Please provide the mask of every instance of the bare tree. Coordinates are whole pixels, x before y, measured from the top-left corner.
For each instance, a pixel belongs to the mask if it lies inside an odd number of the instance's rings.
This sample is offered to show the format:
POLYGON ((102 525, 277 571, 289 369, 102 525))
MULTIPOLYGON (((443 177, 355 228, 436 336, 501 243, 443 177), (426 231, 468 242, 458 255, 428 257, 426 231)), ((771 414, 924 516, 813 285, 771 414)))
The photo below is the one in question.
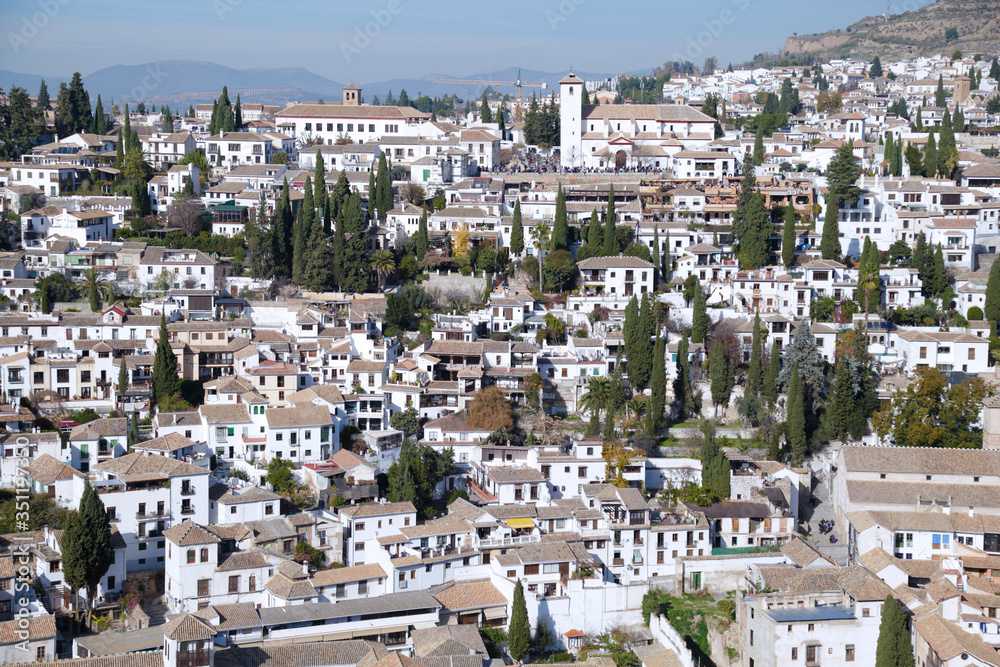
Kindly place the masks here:
POLYGON ((204 229, 203 216, 204 211, 192 199, 184 198, 175 198, 174 203, 168 208, 168 223, 170 227, 182 229, 189 236, 193 236, 198 234, 204 229))
POLYGON ((400 191, 400 195, 403 200, 416 206, 422 206, 426 198, 426 193, 423 187, 416 183, 408 182, 401 186, 400 191))

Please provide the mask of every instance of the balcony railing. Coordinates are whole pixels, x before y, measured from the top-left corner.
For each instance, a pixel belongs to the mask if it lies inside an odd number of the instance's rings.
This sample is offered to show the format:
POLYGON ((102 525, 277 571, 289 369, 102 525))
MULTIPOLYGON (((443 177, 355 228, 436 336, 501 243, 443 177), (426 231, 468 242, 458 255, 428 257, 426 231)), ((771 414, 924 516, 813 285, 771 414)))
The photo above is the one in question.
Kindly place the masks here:
POLYGON ((195 495, 196 491, 193 487, 182 487, 181 492, 181 496, 191 496, 195 495))
POLYGON ((195 510, 193 506, 186 506, 181 508, 181 514, 184 515, 191 515, 195 513, 195 510))
POLYGON ((477 541, 480 548, 489 548, 511 546, 539 542, 541 539, 540 535, 532 534, 527 535, 517 536, 506 538, 479 538, 477 541))
POLYGON ((620 558, 616 558, 612 560, 612 566, 615 567, 619 567, 624 566, 624 560, 620 558))
POLYGON ((167 518, 170 516, 170 512, 165 508, 162 510, 154 511, 145 513, 141 512, 136 512, 136 520, 146 520, 163 518, 167 518))

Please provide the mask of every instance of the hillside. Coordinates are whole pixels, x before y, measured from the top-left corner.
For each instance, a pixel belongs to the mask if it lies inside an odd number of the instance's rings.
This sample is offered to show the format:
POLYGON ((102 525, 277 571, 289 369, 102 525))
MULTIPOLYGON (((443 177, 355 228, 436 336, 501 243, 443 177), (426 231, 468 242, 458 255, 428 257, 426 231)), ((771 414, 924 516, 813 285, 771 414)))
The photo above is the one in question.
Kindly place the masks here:
POLYGON ((866 59, 878 55, 884 59, 949 54, 956 50, 967 52, 995 52, 1000 50, 1000 3, 996 0, 940 0, 913 11, 892 15, 887 20, 882 16, 867 17, 843 30, 834 30, 819 34, 794 36, 787 39, 783 49, 783 56, 792 58, 805 55, 821 58, 852 56, 866 59), (958 32, 958 40, 946 40, 946 30, 954 27, 958 32))

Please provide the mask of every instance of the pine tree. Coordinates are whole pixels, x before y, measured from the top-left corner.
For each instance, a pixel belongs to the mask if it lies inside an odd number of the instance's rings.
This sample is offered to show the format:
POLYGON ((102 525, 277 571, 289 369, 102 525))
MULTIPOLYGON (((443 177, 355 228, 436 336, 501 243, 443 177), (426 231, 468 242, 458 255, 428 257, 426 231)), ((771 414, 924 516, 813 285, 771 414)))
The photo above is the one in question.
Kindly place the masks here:
POLYGON ((776 402, 778 395, 778 382, 781 369, 781 357, 777 339, 773 341, 761 389, 761 395, 771 406, 776 402))
POLYGON ((939 108, 945 108, 947 96, 943 83, 943 74, 939 74, 939 79, 936 91, 935 92, 935 106, 939 108))
POLYGON ((174 396, 179 392, 180 386, 176 357, 170 346, 168 330, 166 324, 165 316, 161 312, 161 319, 159 331, 159 338, 156 345, 152 373, 152 405, 164 406, 174 396))
POLYGON ((845 204, 852 206, 857 202, 860 195, 860 188, 855 184, 860 173, 854 158, 852 142, 845 140, 837 150, 834 157, 828 165, 827 170, 828 191, 827 200, 833 195, 838 209, 845 204))
POLYGON ((915 661, 913 648, 905 614, 900 604, 892 595, 887 595, 884 601, 874 663, 875 667, 914 667, 915 661))
POLYGON ((567 250, 569 246, 568 241, 568 227, 565 192, 559 183, 557 194, 555 215, 552 229, 551 244, 552 250, 567 250))
POLYGON ((824 363, 820 356, 815 336, 812 334, 810 324, 805 320, 800 320, 797 324, 791 343, 784 352, 784 363, 778 378, 778 385, 787 392, 790 382, 790 376, 793 368, 798 370, 803 386, 807 393, 805 398, 807 409, 819 400, 826 390, 826 377, 824 363))
POLYGON ((786 208, 784 214, 784 222, 781 257, 782 263, 785 267, 789 267, 794 263, 795 257, 796 241, 795 216, 794 205, 790 203, 786 208))
POLYGON ((524 252, 524 234, 521 209, 519 200, 516 201, 512 218, 512 227, 510 243, 510 250, 513 257, 518 257, 524 252))
POLYGON ((985 301, 983 310, 984 316, 989 323, 995 326, 1000 320, 1000 261, 995 261, 991 266, 985 293, 985 301))
POLYGON ((873 79, 881 78, 884 74, 882 64, 880 58, 876 55, 873 60, 868 76, 873 79))
POLYGON ((68 522, 61 540, 64 577, 74 590, 86 586, 87 614, 86 626, 90 626, 93 610, 93 603, 100 582, 114 561, 114 547, 112 541, 109 517, 106 509, 95 489, 89 482, 85 482, 85 488, 77 511, 68 522))
MULTIPOLYGON (((46 82, 42 78, 36 100, 36 108, 40 110, 51 110, 51 102, 46 82)), ((997 61, 994 58, 994 63, 997 61)))
POLYGON ((731 366, 720 341, 713 341, 709 358, 709 368, 710 388, 713 402, 717 415, 719 407, 725 408, 729 402, 733 386, 733 375, 731 366))
POLYGON ((603 243, 604 256, 614 257, 618 255, 620 251, 616 229, 616 217, 614 196, 614 187, 612 183, 610 189, 606 215, 603 243))
POLYGON ((826 423, 826 433, 829 438, 841 440, 845 438, 848 432, 848 425, 851 421, 855 406, 855 394, 846 360, 842 357, 836 366, 833 382, 830 389, 830 398, 824 416, 826 423))
POLYGON ((652 253, 653 273, 653 288, 656 289, 660 282, 660 269, 661 265, 660 254, 660 244, 658 232, 658 227, 654 227, 653 249, 652 253))
POLYGON ((710 324, 710 320, 707 313, 706 298, 705 294, 700 284, 695 287, 695 292, 693 302, 693 310, 691 336, 691 342, 696 343, 704 343, 709 332, 710 324))
POLYGON ((417 259, 422 261, 428 250, 429 246, 429 242, 427 224, 427 211, 424 210, 419 221, 418 230, 415 240, 415 252, 417 259))
POLYGON ((315 160, 315 165, 313 185, 314 186, 313 199, 315 206, 319 209, 326 209, 327 201, 327 194, 325 176, 325 163, 318 148, 315 160))
POLYGON ((740 265, 743 270, 753 270, 768 264, 769 249, 772 226, 769 216, 765 208, 765 195, 757 191, 750 199, 743 225, 742 236, 740 240, 739 253, 740 265))
POLYGON ((666 351, 665 340, 660 336, 658 331, 654 345, 653 352, 650 385, 651 390, 646 419, 646 428, 647 434, 653 437, 658 437, 661 429, 666 395, 666 374, 665 370, 666 358, 666 351))
POLYGON ((511 610, 511 617, 508 634, 509 641, 508 648, 511 658, 520 663, 526 657, 530 649, 531 640, 530 633, 530 623, 528 618, 522 583, 519 578, 515 585, 511 610))
POLYGON ((820 245, 822 259, 837 260, 841 257, 841 246, 839 238, 839 215, 837 203, 837 198, 828 192, 826 203, 826 208, 823 228, 820 245))
POLYGON ((805 410, 805 397, 803 393, 803 385, 796 365, 792 371, 788 392, 787 405, 787 419, 785 427, 786 440, 789 446, 791 462, 793 466, 800 466, 807 451, 806 417, 805 410))
POLYGON ((764 162, 765 152, 764 153, 763 135, 762 131, 758 130, 755 135, 752 160, 755 167, 761 166, 764 162))
POLYGON ((762 329, 759 312, 755 314, 753 326, 753 332, 751 344, 751 351, 746 383, 745 395, 756 395, 760 393, 764 379, 764 370, 762 364, 763 347, 762 346, 761 333, 762 329))

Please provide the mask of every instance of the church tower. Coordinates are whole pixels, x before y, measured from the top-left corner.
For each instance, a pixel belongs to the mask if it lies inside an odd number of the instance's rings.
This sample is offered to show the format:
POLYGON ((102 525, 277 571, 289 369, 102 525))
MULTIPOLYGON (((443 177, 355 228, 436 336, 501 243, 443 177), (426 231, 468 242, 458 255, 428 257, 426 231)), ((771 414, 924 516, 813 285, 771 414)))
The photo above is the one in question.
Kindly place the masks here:
POLYGON ((581 79, 571 72, 559 82, 560 86, 561 165, 566 168, 582 167, 582 98, 584 83, 581 79))

